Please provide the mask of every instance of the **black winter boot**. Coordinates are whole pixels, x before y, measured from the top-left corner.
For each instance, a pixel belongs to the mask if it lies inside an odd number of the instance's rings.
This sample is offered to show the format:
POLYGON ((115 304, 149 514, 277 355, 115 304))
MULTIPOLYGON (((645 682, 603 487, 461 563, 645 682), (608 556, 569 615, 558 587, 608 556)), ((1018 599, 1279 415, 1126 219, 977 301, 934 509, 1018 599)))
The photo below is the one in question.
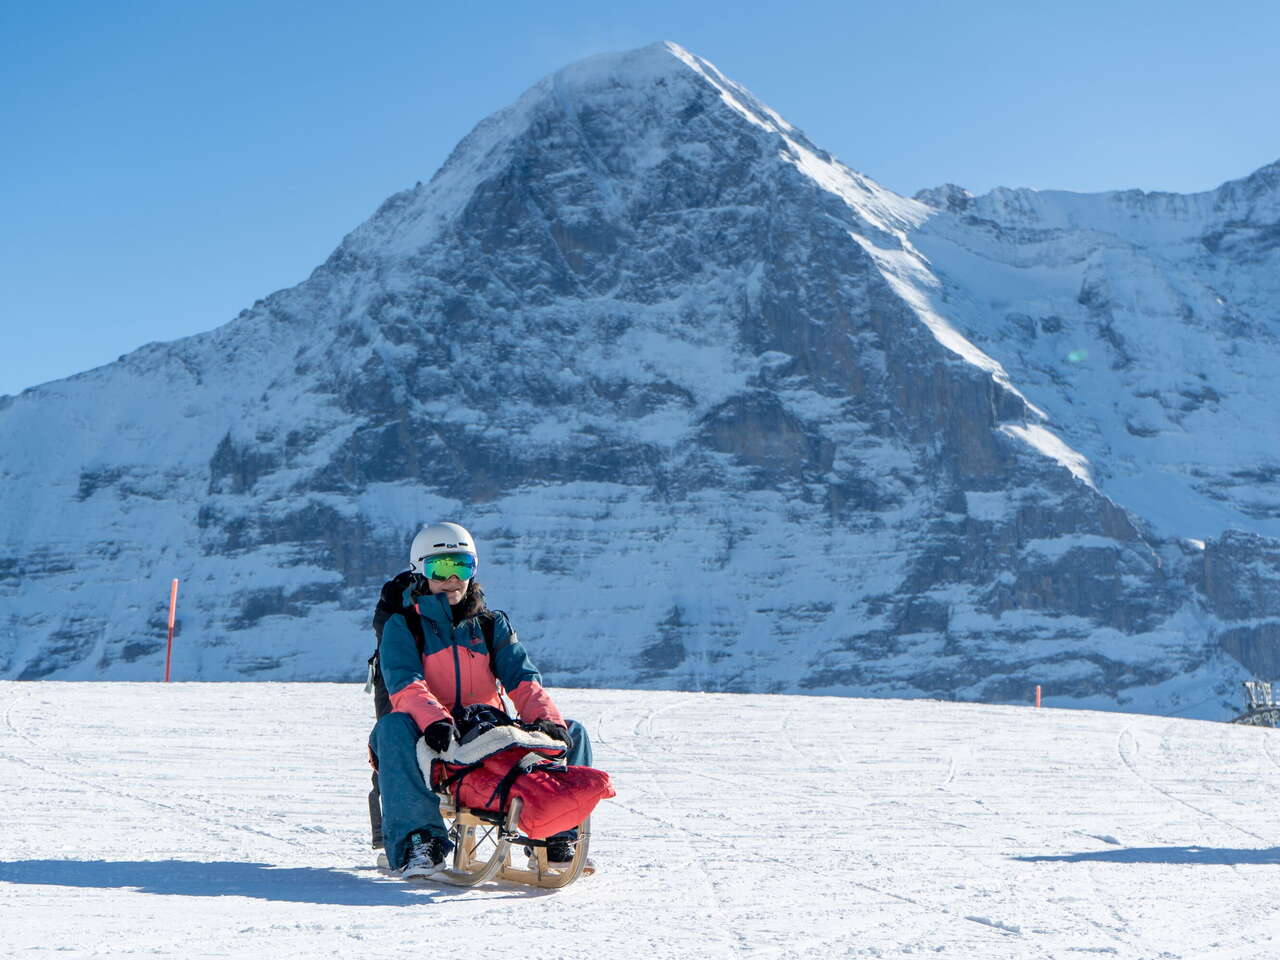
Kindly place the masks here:
POLYGON ((429 877, 439 874, 446 869, 445 856, 445 838, 416 831, 409 835, 407 842, 408 848, 408 859, 401 871, 401 875, 404 879, 429 877))

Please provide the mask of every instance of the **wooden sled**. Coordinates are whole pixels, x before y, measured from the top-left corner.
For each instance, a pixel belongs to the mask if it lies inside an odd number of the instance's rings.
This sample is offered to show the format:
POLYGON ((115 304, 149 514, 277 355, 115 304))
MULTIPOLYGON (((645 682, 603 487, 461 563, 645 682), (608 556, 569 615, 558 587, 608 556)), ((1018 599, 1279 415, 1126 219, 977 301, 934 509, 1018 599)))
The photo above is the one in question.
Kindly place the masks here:
POLYGON ((547 860, 546 840, 533 840, 520 834, 518 828, 522 800, 518 797, 512 800, 506 815, 457 806, 452 796, 437 793, 440 798, 440 813, 450 824, 450 838, 455 844, 451 867, 436 878, 458 886, 473 886, 495 879, 505 880, 550 889, 565 887, 593 871, 588 862, 590 818, 579 824, 575 856, 566 866, 551 866, 547 860), (525 846, 534 851, 528 867, 516 866, 512 858, 525 859, 525 846))

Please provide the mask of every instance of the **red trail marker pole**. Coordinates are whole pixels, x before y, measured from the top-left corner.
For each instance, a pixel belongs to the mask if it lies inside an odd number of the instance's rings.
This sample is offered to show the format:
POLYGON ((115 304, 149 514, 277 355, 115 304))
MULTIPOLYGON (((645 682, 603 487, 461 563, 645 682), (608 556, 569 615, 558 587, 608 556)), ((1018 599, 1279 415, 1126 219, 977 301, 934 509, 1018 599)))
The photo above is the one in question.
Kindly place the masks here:
POLYGON ((170 600, 168 620, 168 635, 164 682, 171 682, 171 661, 177 599, 179 580, 175 578, 172 582, 170 600))

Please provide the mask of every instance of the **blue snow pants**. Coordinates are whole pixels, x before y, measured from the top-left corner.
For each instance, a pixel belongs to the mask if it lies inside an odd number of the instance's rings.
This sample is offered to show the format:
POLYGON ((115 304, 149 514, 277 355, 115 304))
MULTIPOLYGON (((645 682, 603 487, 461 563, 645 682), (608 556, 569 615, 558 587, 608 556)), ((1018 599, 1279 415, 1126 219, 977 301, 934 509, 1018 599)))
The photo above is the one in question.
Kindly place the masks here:
MULTIPOLYGON (((428 786, 417 761, 416 746, 420 735, 415 722, 409 714, 392 712, 379 719, 369 738, 369 744, 377 760, 378 779, 382 806, 382 834, 389 865, 398 870, 408 859, 407 839, 410 833, 418 831, 445 839, 447 849, 451 849, 437 797, 428 786)), ((567 726, 573 744, 566 759, 569 765, 592 766, 592 748, 585 728, 576 721, 566 720, 567 726)), ((576 837, 576 831, 566 831, 565 835, 576 837)))

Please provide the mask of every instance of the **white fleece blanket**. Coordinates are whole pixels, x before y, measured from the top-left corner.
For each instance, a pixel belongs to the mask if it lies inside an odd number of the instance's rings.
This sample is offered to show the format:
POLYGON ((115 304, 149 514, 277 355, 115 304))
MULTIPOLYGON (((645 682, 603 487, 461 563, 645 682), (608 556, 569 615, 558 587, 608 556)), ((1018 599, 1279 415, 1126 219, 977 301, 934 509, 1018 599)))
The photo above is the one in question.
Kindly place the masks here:
POLYGON ((514 725, 493 727, 465 743, 454 742, 447 751, 440 753, 432 751, 421 738, 417 745, 417 755, 419 766, 428 778, 432 760, 443 760, 451 764, 468 765, 482 761, 487 757, 514 747, 523 747, 532 754, 532 762, 563 757, 568 749, 563 742, 539 731, 530 731, 514 725))

